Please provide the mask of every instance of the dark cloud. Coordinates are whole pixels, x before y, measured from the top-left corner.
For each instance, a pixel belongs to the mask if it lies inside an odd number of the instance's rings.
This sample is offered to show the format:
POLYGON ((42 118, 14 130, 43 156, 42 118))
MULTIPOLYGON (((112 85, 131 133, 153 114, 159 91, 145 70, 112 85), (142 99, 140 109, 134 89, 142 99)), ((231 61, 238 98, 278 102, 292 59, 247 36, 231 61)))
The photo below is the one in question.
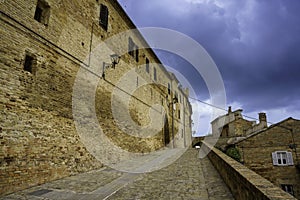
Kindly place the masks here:
MULTIPOLYGON (((217 0, 212 1, 200 0, 153 0, 149 1, 131 0, 119 0, 138 27, 152 26, 170 28, 185 33, 199 42, 209 53, 217 65, 223 77, 227 94, 228 102, 238 102, 243 105, 244 110, 253 111, 284 108, 288 110, 295 109, 299 110, 300 106, 300 14, 300 1, 286 0, 273 0, 272 2, 264 0, 229 0, 225 1, 217 0)), ((190 78, 193 85, 205 88, 204 82, 198 78, 192 70, 186 71, 189 65, 186 61, 164 53, 160 53, 161 60, 167 64, 182 70, 184 75, 190 78)), ((199 97, 208 98, 207 89, 198 89, 199 97)))

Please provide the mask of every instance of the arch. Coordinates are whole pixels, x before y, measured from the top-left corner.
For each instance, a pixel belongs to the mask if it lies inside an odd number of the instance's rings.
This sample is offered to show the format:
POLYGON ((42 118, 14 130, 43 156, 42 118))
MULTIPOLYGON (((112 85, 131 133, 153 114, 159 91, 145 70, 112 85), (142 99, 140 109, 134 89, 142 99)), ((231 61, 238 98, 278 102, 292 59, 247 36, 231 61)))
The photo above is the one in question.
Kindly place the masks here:
POLYGON ((170 136, 169 123, 167 115, 165 115, 164 120, 164 130, 163 128, 164 132, 163 130, 164 138, 164 145, 167 146, 170 142, 170 136))

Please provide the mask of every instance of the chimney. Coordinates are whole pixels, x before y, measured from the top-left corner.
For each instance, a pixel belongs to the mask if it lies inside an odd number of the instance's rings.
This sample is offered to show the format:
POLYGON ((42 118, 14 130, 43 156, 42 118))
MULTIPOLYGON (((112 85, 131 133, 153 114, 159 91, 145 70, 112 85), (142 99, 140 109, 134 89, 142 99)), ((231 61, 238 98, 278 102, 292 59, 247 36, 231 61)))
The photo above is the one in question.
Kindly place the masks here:
POLYGON ((232 112, 231 106, 229 106, 228 109, 228 114, 232 112))
POLYGON ((259 113, 259 123, 264 125, 263 126, 263 127, 267 127, 267 124, 266 113, 259 113))

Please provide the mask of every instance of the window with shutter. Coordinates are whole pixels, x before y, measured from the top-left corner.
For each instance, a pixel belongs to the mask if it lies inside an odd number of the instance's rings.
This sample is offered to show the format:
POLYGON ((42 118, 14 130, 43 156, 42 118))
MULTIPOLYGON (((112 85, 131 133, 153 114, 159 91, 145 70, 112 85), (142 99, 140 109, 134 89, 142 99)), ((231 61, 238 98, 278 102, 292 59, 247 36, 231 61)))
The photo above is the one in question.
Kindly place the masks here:
POLYGON ((283 151, 275 151, 277 152, 273 152, 272 155, 273 165, 278 166, 282 166, 293 165, 293 161, 292 154, 291 152, 283 151))
POLYGON ((294 165, 292 156, 292 152, 287 152, 287 164, 290 165, 294 165))
POLYGON ((274 152, 272 154, 273 165, 277 166, 278 164, 277 154, 278 153, 274 152))
POLYGON ((102 4, 100 6, 100 16, 99 23, 101 27, 107 31, 108 25, 108 10, 107 6, 106 6, 102 4))

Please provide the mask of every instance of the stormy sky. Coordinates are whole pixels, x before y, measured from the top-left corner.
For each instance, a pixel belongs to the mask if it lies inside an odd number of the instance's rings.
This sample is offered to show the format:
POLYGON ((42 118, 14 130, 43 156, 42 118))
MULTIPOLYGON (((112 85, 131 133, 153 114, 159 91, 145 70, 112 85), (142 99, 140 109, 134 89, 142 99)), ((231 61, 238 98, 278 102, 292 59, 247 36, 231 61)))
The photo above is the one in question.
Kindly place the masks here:
MULTIPOLYGON (((300 1, 289 0, 165 0, 118 0, 137 27, 159 27, 172 29, 184 33, 201 44, 213 59, 222 75, 226 91, 227 105, 232 105, 233 109, 243 108, 245 115, 257 118, 257 112, 267 112, 268 121, 275 123, 289 117, 300 118, 300 1)), ((194 76, 194 72, 188 68, 189 63, 169 53, 157 51, 162 63, 173 67, 189 79, 193 87, 197 86, 196 92, 199 99, 209 103, 210 99, 205 83, 200 77, 194 76)), ((210 108, 204 105, 199 109, 202 113, 202 122, 208 123, 205 113, 210 108)), ((208 130, 202 129, 196 132, 202 135, 208 130)))

